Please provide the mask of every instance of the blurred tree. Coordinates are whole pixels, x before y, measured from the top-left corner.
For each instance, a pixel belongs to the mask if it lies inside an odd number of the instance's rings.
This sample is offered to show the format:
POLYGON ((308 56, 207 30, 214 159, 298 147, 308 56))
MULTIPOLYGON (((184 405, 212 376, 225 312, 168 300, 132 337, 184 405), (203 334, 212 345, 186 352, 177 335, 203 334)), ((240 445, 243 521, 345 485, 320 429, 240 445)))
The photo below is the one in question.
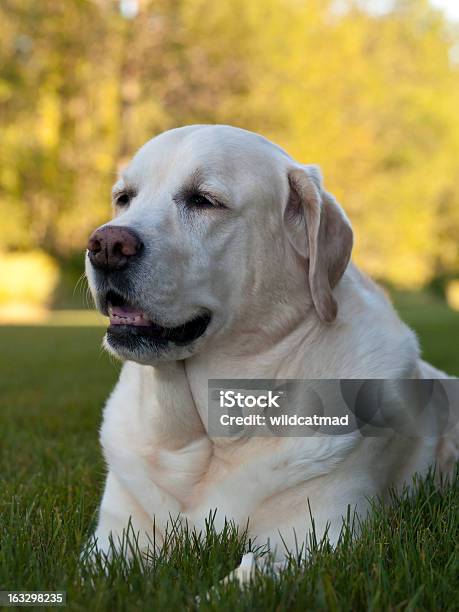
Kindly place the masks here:
POLYGON ((319 0, 252 0, 138 0, 129 6, 114 0, 68 0, 59 4, 51 0, 3 0, 0 4, 0 122, 2 137, 0 152, 0 250, 27 250, 39 247, 60 258, 81 250, 91 229, 109 215, 109 188, 118 169, 144 140, 167 128, 193 122, 231 123, 266 134, 302 161, 321 164, 327 186, 342 202, 356 227, 358 263, 377 277, 404 286, 422 286, 434 276, 459 273, 459 91, 458 32, 425 0, 396 0, 386 13, 369 11, 371 2, 319 0))

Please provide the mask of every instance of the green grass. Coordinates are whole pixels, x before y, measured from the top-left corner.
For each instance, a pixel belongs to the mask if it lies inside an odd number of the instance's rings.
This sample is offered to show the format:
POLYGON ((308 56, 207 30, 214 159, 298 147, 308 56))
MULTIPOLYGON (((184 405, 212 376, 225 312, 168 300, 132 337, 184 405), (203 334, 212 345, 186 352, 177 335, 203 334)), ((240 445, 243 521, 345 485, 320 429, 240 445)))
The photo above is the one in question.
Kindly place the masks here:
MULTIPOLYGON (((118 558, 105 573, 99 568, 92 570, 79 565, 79 554, 94 522, 105 471, 96 440, 102 405, 120 370, 99 348, 103 329, 95 327, 0 327, 0 450, 0 589, 66 590, 70 610, 180 610, 197 608, 195 596, 204 594, 238 564, 242 552, 251 544, 229 527, 223 535, 214 534, 210 524, 207 536, 184 532, 172 533, 167 551, 147 566, 135 565, 130 571, 118 558)), ((202 599, 200 609, 227 610, 364 610, 459 610, 459 501, 457 481, 454 486, 438 492, 429 481, 420 484, 415 496, 402 495, 388 511, 376 506, 359 539, 352 539, 346 534, 335 552, 322 543, 313 544, 311 562, 301 568, 294 561, 279 581, 270 576, 258 577, 253 585, 240 591, 236 585, 217 586, 209 601, 202 599)), ((459 315, 448 310, 442 303, 422 296, 397 295, 396 302, 405 319, 418 331, 426 359, 459 376, 459 315)))

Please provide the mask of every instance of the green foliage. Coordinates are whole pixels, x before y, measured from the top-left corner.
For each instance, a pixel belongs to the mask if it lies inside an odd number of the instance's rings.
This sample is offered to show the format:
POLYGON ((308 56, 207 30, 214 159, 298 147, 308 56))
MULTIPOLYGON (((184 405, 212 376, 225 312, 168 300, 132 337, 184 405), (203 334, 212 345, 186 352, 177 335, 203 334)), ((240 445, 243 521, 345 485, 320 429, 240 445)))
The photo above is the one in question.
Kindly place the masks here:
POLYGON ((0 151, 0 216, 2 223, 0 249, 44 249, 65 258, 82 249, 90 230, 109 216, 109 190, 118 170, 141 143, 164 129, 191 122, 225 122, 259 131, 278 142, 301 161, 321 164, 328 187, 344 205, 355 225, 357 237, 356 259, 371 274, 401 286, 421 286, 437 275, 455 275, 459 269, 459 164, 459 65, 453 61, 459 40, 459 32, 424 0, 398 0, 389 12, 377 15, 366 10, 372 3, 355 2, 271 0, 260 2, 236 0, 142 0, 135 18, 124 18, 116 0, 40 0, 4 0, 0 5, 1 38, 0 117, 2 144, 0 151))

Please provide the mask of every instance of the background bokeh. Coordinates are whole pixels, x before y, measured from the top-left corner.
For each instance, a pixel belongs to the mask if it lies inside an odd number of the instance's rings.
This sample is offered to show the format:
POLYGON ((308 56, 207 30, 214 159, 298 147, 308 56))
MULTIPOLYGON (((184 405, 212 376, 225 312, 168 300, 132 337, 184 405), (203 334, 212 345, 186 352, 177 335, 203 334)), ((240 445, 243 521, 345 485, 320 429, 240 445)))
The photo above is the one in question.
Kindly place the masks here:
POLYGON ((0 7, 0 129, 0 321, 32 317, 45 308, 85 308, 82 292, 73 290, 82 271, 83 251, 90 231, 110 216, 110 188, 119 169, 143 142, 163 130, 188 123, 209 122, 229 123, 257 131, 280 144, 300 161, 321 164, 327 188, 342 202, 356 230, 355 258, 359 265, 391 289, 434 291, 459 309, 459 172, 459 25, 426 0, 367 1, 337 0, 159 0, 2 0, 0 7))

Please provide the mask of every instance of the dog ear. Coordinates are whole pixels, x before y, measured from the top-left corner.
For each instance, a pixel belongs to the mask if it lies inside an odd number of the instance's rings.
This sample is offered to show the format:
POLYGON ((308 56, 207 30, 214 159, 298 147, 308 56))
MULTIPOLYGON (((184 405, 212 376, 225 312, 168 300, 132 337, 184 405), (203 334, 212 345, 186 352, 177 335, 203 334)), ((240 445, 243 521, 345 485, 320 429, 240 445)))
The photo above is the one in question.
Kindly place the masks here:
POLYGON ((353 243, 353 234, 351 226, 344 212, 332 195, 323 190, 320 169, 315 166, 299 166, 289 171, 288 177, 290 188, 289 199, 284 214, 284 220, 287 227, 290 241, 297 252, 309 262, 309 281, 312 300, 318 315, 323 322, 332 323, 337 317, 337 304, 331 292, 343 275, 350 259, 353 243))

